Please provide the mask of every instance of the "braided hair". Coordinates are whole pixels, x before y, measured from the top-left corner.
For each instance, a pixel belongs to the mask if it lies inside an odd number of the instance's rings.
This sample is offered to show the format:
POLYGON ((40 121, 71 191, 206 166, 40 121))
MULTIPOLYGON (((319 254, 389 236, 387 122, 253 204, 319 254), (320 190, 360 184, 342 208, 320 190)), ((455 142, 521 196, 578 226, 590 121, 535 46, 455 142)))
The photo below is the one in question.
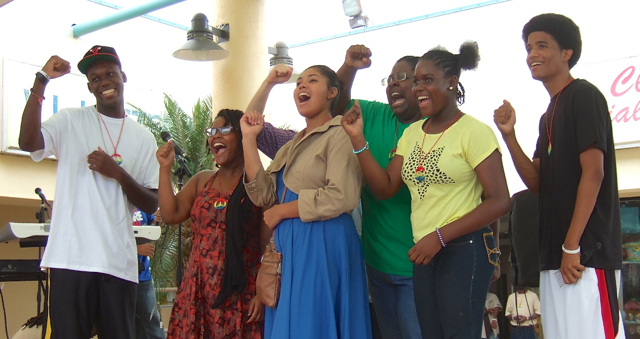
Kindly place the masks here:
POLYGON ((396 64, 401 62, 405 62, 412 66, 414 69, 420 59, 420 57, 408 55, 401 58, 396 61, 396 64))
MULTIPOLYGON (((232 126, 233 130, 237 131, 238 138, 238 142, 240 146, 240 153, 242 154, 243 150, 242 145, 242 135, 240 127, 240 120, 244 114, 242 111, 233 109, 221 109, 217 115, 209 124, 211 126, 216 119, 221 118, 225 119, 225 126, 232 126)), ((205 146, 207 150, 208 155, 211 151, 208 145, 208 140, 205 140, 205 146)), ((220 168, 219 167, 216 163, 216 167, 220 168)))
MULTIPOLYGON (((455 75, 458 79, 460 78, 461 70, 473 70, 477 68, 480 60, 479 49, 477 42, 471 41, 466 41, 461 45, 459 54, 454 54, 440 46, 431 49, 420 58, 422 60, 429 60, 434 61, 437 67, 442 70, 447 78, 455 75)), ((456 100, 459 106, 465 103, 465 90, 462 84, 458 80, 458 87, 456 95, 456 100)))

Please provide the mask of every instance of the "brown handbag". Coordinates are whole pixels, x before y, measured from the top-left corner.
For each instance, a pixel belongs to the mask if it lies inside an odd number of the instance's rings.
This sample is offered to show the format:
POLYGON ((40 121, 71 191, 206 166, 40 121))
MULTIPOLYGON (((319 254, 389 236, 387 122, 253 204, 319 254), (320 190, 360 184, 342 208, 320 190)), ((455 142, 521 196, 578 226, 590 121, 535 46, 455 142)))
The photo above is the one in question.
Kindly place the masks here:
MULTIPOLYGON (((265 252, 262 258, 256 281, 256 293, 259 300, 265 305, 271 308, 275 308, 277 305, 280 293, 281 283, 281 272, 282 254, 278 252, 275 243, 273 234, 269 242, 266 246, 265 252)), ((282 195, 281 204, 284 203, 287 188, 285 187, 282 195)))
POLYGON ((265 253, 264 253, 257 277, 256 284, 256 292, 259 299, 263 304, 271 308, 275 308, 279 299, 281 284, 281 270, 282 254, 278 252, 275 246, 274 237, 271 237, 269 244, 267 244, 265 253))

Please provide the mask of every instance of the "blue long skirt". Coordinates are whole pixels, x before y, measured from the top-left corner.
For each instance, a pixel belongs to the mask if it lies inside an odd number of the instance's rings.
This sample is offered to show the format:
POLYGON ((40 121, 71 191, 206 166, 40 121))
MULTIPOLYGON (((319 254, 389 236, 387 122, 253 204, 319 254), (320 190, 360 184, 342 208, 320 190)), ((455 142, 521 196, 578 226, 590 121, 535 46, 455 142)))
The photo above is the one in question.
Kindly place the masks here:
MULTIPOLYGON (((302 222, 300 218, 285 219, 276 227, 275 242, 278 251, 282 253, 282 276, 281 293, 277 307, 273 309, 266 307, 265 314, 265 339, 368 339, 372 338, 368 296, 361 244, 352 218, 347 212, 337 217, 322 221, 302 222)), ((284 188, 281 169, 277 182, 277 190, 280 200, 284 188)), ((297 200, 299 196, 287 188, 285 203, 297 200)))

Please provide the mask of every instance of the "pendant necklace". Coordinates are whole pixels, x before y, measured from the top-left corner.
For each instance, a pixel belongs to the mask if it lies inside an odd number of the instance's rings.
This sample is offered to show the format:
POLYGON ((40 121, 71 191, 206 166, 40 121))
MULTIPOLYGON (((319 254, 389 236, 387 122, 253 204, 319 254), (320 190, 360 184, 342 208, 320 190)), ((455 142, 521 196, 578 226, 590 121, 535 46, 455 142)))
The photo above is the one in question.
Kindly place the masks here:
MULTIPOLYGON (((96 108, 97 115, 99 119, 102 123, 104 126, 107 132, 110 141, 114 150, 113 155, 112 153, 111 157, 118 165, 122 165, 123 159, 121 155, 117 153, 117 148, 119 144, 121 138, 125 120, 126 120, 126 115, 123 117, 120 131, 116 143, 114 144, 109 131, 106 124, 100 114, 96 108)), ((102 140, 105 145, 105 150, 106 148, 106 143, 103 136, 102 128, 100 126, 100 131, 102 140)))
POLYGON ((419 155, 420 156, 420 160, 415 172, 414 178, 419 182, 425 181, 426 175, 426 170, 422 165, 424 161, 428 156, 438 142, 445 133, 458 118, 462 112, 459 110, 458 114, 454 118, 444 130, 429 150, 424 156, 425 157, 421 156, 424 144, 424 141, 427 134, 428 128, 433 118, 429 118, 424 133, 419 155))
POLYGON ((560 91, 557 96, 552 113, 550 125, 547 118, 547 116, 545 116, 545 124, 548 140, 548 154, 550 157, 552 150, 552 136, 553 122, 557 105, 559 101, 561 95, 563 91, 574 79, 571 79, 560 91))
POLYGON ((237 184, 242 176, 242 175, 239 176, 235 184, 231 186, 231 187, 227 192, 223 194, 222 189, 220 176, 218 173, 217 180, 218 178, 219 188, 219 193, 222 195, 214 201, 213 205, 217 210, 221 210, 227 207, 228 201, 229 200, 223 197, 227 195, 237 186, 237 184))
POLYGON ((397 149, 397 141, 399 120, 396 120, 395 130, 394 145, 393 149, 390 151, 389 156, 389 160, 392 160, 396 153, 397 149))

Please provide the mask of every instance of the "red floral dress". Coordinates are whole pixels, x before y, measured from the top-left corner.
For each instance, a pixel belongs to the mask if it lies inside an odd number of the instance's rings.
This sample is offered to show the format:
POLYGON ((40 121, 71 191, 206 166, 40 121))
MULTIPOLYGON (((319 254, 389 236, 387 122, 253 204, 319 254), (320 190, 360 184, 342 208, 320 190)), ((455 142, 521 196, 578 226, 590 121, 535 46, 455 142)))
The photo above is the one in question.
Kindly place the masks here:
MULTIPOLYGON (((255 294, 257 274, 260 260, 259 241, 260 214, 257 207, 249 218, 245 218, 244 231, 245 250, 244 259, 247 275, 247 287, 242 294, 235 292, 216 309, 211 308, 220 291, 224 272, 226 233, 225 219, 227 208, 219 210, 213 206, 214 201, 221 197, 221 193, 211 186, 217 176, 216 172, 196 197, 191 212, 191 219, 193 223, 193 243, 188 265, 174 303, 168 331, 168 338, 219 339, 225 338, 250 339, 262 338, 262 322, 247 324, 249 305, 255 294)), ((223 197, 228 200, 232 192, 226 192, 223 197)))

